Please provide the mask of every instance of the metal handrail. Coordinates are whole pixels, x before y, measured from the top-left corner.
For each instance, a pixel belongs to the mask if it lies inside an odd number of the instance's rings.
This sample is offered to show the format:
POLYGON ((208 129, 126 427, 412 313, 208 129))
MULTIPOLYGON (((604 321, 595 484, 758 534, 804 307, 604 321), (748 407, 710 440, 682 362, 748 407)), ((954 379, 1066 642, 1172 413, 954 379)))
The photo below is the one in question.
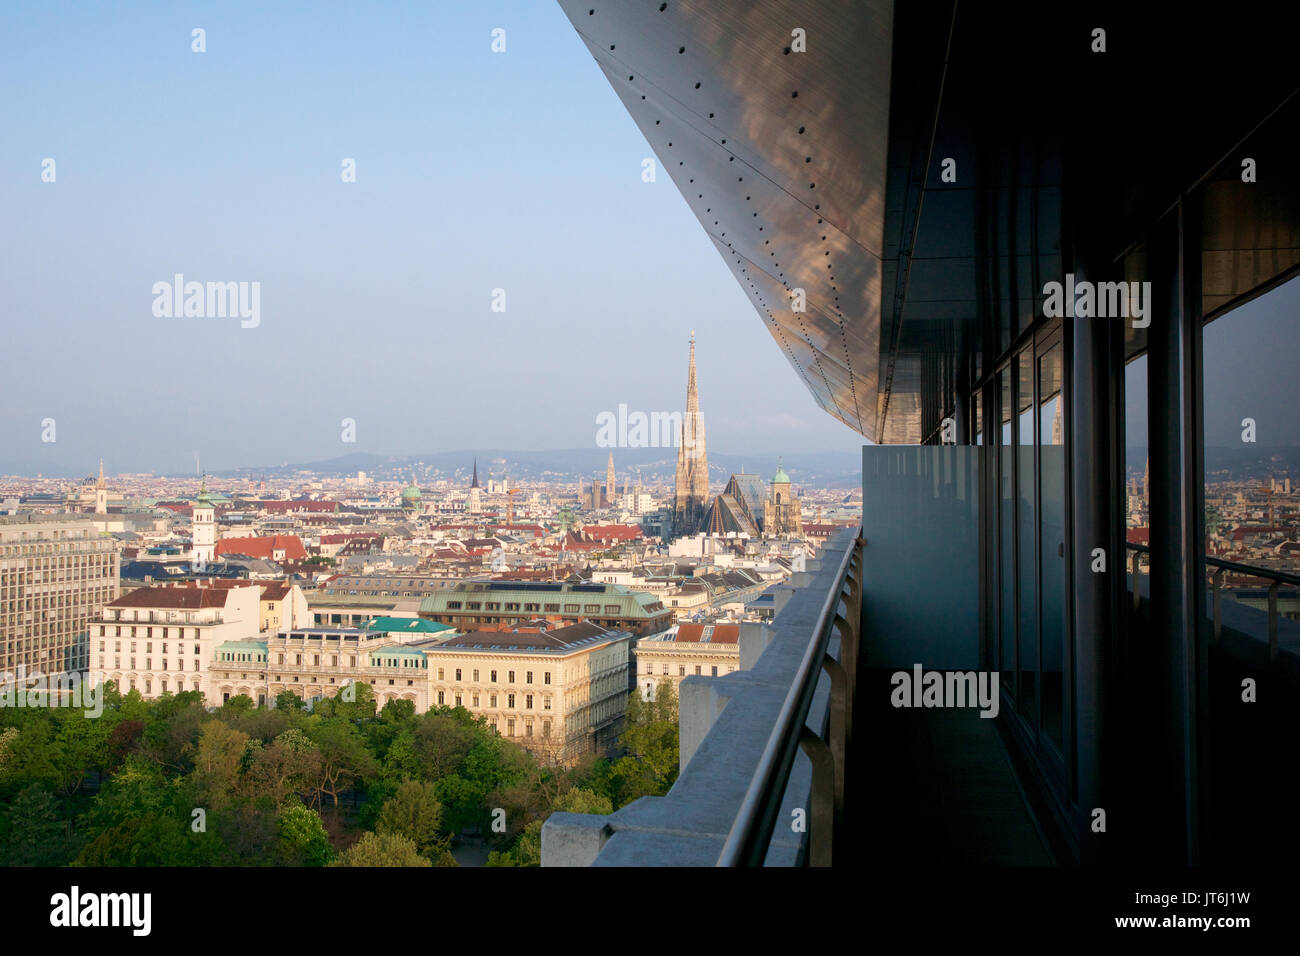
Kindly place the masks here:
MULTIPOLYGON (((1279 623, 1278 592, 1282 583, 1300 586, 1300 576, 1281 571, 1219 559, 1209 555, 1202 555, 1206 565, 1218 569, 1211 577, 1209 585, 1211 596, 1211 616, 1214 642, 1220 641, 1222 631, 1222 584, 1225 572, 1230 571, 1266 579, 1272 582, 1268 589, 1267 629, 1270 660, 1276 660, 1278 655, 1278 633, 1279 623)), ((1131 569, 1134 579, 1133 604, 1135 610, 1139 607, 1140 597, 1137 588, 1137 554, 1151 554, 1150 546, 1126 542, 1126 548, 1134 552, 1131 569)))
POLYGON ((846 548, 808 644, 718 859, 716 866, 763 866, 822 670, 822 666, 852 560, 862 543, 860 530, 846 548))

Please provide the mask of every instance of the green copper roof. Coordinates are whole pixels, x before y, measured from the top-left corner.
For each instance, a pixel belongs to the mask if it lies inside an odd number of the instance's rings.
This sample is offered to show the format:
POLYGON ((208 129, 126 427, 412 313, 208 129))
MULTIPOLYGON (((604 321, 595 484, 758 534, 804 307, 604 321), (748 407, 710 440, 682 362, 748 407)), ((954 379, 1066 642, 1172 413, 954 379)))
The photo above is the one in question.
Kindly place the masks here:
POLYGON ((378 616, 366 622, 364 629, 370 631, 393 633, 435 633, 454 629, 448 625, 438 623, 421 618, 400 618, 388 616, 378 616))

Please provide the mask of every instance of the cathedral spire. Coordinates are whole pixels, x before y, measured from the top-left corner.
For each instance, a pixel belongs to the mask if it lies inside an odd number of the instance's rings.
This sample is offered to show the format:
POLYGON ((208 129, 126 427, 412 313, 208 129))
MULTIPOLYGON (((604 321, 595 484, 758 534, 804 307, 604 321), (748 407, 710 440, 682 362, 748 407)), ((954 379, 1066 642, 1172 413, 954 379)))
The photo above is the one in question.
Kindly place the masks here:
POLYGON ((704 425, 699 407, 695 354, 695 339, 693 329, 690 338, 688 370, 687 403, 680 434, 674 499, 673 532, 676 537, 692 535, 699 530, 708 502, 708 473, 704 425))
POLYGON ((476 457, 475 455, 473 467, 473 476, 470 488, 479 488, 480 486, 477 474, 477 466, 476 457))

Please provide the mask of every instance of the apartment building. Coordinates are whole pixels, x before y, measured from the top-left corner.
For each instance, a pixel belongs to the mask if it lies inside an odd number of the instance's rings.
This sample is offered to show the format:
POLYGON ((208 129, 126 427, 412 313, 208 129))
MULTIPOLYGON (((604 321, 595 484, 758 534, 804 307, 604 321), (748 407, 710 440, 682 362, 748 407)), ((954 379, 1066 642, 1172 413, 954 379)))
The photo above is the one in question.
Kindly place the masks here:
POLYGON ((638 688, 644 700, 654 700, 662 682, 669 681, 676 691, 687 676, 722 676, 740 669, 739 634, 740 627, 736 624, 681 624, 674 630, 640 639, 636 644, 634 654, 638 688))
POLYGON ((119 556, 112 539, 99 535, 93 519, 59 515, 20 514, 0 517, 0 679, 20 672, 60 673, 85 670, 88 666, 87 627, 104 605, 117 597, 119 588, 119 556))
POLYGON ((222 586, 175 585, 140 588, 110 601, 90 627, 89 669, 93 678, 114 681, 121 693, 137 690, 147 698, 173 692, 200 690, 212 702, 208 671, 218 645, 230 641, 255 640, 260 630, 262 585, 257 582, 221 582, 222 586))

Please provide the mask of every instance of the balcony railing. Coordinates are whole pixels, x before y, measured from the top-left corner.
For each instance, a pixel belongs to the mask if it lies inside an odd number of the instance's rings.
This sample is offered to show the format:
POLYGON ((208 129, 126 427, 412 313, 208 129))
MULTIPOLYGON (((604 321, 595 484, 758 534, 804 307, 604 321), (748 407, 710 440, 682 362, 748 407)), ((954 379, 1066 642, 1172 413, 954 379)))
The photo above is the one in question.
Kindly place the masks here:
MULTIPOLYGON (((1279 653, 1279 591, 1283 583, 1300 587, 1300 575, 1221 559, 1207 555, 1202 557, 1208 568, 1215 569, 1208 577, 1213 640, 1220 641, 1223 632, 1222 611, 1223 579, 1228 572, 1264 579, 1270 582, 1267 597, 1267 634, 1269 661, 1276 661, 1279 653)), ((1135 611, 1140 605, 1141 595, 1137 584, 1140 572, 1140 556, 1144 554, 1150 559, 1151 550, 1149 546, 1129 542, 1126 547, 1130 553, 1129 568, 1133 581, 1132 601, 1135 611)))
POLYGON ((845 784, 849 759, 861 613, 863 542, 859 534, 847 529, 836 535, 778 597, 779 609, 772 622, 741 624, 741 670, 719 677, 689 676, 680 686, 681 775, 665 797, 644 797, 608 816, 554 813, 541 830, 543 866, 831 865, 844 835, 845 784))

